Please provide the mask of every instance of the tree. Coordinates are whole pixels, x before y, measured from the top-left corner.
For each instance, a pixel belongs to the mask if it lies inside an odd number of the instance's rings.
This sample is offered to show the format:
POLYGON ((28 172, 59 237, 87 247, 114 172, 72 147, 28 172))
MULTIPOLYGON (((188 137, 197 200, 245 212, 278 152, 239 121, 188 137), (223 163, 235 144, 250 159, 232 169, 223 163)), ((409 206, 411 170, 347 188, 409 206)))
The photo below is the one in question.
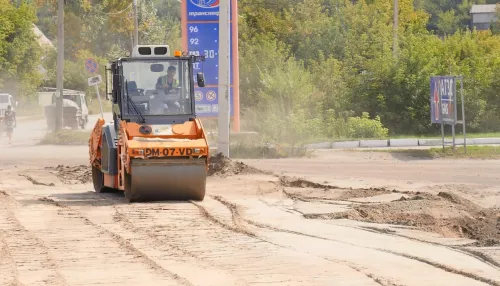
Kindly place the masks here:
POLYGON ((15 95, 22 97, 28 97, 35 91, 42 79, 39 70, 42 54, 42 49, 38 42, 35 34, 33 30, 33 24, 36 20, 35 7, 26 3, 21 4, 19 8, 14 7, 8 0, 0 0, 0 88, 15 95))

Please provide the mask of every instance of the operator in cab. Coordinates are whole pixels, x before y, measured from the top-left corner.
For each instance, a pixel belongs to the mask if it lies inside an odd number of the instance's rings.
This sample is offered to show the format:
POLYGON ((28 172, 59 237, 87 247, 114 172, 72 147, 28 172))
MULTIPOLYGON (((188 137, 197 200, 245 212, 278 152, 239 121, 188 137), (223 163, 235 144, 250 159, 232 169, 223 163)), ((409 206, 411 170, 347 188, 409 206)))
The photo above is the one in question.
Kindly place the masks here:
POLYGON ((167 75, 162 76, 158 78, 157 85, 156 85, 158 89, 165 89, 170 90, 179 86, 179 84, 178 80, 174 77, 176 73, 176 67, 174 66, 169 66, 167 70, 167 75))
MULTIPOLYGON (((159 77, 156 85, 157 89, 171 90, 179 87, 179 82, 175 77, 176 71, 176 67, 171 65, 167 70, 167 74, 159 77)), ((168 101, 164 101, 163 106, 167 114, 176 114, 181 112, 181 108, 180 104, 177 100, 173 101, 169 99, 168 101)))

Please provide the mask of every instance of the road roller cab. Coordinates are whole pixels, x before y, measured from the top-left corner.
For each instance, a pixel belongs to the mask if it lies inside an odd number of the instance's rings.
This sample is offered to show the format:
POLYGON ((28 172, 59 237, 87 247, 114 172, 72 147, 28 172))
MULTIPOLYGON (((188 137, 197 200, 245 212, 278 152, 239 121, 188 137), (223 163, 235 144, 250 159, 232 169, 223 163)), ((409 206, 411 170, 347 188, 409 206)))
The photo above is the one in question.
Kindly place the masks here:
POLYGON ((195 84, 201 87, 205 86, 203 74, 194 75, 193 65, 200 61, 204 61, 204 57, 183 55, 177 50, 172 58, 168 46, 136 46, 131 57, 116 59, 106 71, 107 98, 112 101, 114 123, 105 125, 104 119, 98 119, 89 141, 89 153, 95 191, 102 192, 108 189, 124 190, 127 201, 186 200, 203 200, 205 195, 206 179, 208 169, 209 147, 201 121, 196 117, 194 92, 195 84))

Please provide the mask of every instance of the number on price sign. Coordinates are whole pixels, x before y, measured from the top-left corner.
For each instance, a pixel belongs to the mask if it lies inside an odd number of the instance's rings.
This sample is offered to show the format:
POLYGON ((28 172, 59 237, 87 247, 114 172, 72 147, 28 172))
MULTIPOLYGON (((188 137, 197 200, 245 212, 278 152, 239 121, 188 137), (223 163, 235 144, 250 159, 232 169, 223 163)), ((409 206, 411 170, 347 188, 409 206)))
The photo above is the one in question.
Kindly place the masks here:
POLYGON ((205 56, 207 58, 215 58, 216 52, 215 54, 215 50, 204 50, 205 56))

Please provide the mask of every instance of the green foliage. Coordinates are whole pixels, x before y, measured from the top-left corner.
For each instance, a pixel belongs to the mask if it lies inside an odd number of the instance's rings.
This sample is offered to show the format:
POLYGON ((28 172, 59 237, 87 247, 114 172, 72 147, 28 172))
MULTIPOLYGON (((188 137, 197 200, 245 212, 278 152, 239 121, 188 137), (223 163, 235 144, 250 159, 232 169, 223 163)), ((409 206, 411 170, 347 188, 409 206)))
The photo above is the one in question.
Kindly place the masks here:
POLYGON ((446 34, 451 34, 455 31, 457 30, 458 26, 459 19, 457 18, 455 14, 455 10, 450 10, 448 11, 439 13, 438 16, 437 28, 442 32, 446 34))
MULTIPOLYGON (((275 141, 280 140, 299 143, 308 141, 305 137, 347 138, 352 137, 374 138, 403 133, 431 134, 439 130, 429 122, 429 80, 432 75, 463 74, 469 131, 498 131, 500 126, 498 86, 493 73, 498 72, 500 39, 490 33, 461 30, 467 25, 470 2, 453 3, 434 1, 400 1, 398 57, 392 57, 392 2, 382 1, 359 1, 355 3, 332 0, 299 0, 293 5, 279 2, 274 5, 265 1, 242 1, 240 6, 244 20, 240 22, 240 64, 242 104, 247 108, 253 110, 261 124, 253 127, 275 141), (441 38, 428 31, 426 27, 439 33, 449 35, 441 38), (320 131, 311 131, 317 126, 321 126, 320 131), (367 114, 372 114, 375 119, 366 118, 367 114), (290 138, 301 138, 295 142, 290 138), (280 126, 279 130, 270 126, 280 126)), ((247 110, 245 116, 251 116, 247 110)))
POLYGON ((0 89, 11 93, 18 96, 19 99, 24 100, 35 91, 38 85, 41 81, 41 76, 38 70, 42 53, 42 49, 37 42, 36 36, 33 30, 33 23, 36 19, 34 6, 23 4, 18 8, 10 4, 10 1, 4 0, 0 0, 0 89))
MULTIPOLYGON (((260 95, 264 87, 263 75, 269 74, 274 70, 282 65, 289 57, 289 51, 286 46, 270 36, 261 35, 240 43, 240 89, 246 94, 241 100, 242 105, 249 108, 254 108, 262 102, 260 95)), ((242 23, 241 29, 244 31, 247 27, 242 23)))
MULTIPOLYGON (((106 59, 97 56, 86 50, 79 50, 75 56, 75 60, 65 60, 64 65, 64 88, 76 90, 85 91, 88 98, 91 99, 96 97, 95 88, 93 87, 89 87, 87 80, 90 75, 85 68, 85 60, 90 57, 95 59, 99 63, 99 68, 98 72, 103 80, 104 81, 106 77, 105 72, 105 67, 108 63, 106 59)), ((48 54, 43 63, 44 67, 47 71, 47 75, 44 84, 47 86, 56 86, 56 73, 57 55, 55 51, 48 53, 48 54)), ((105 98, 105 84, 101 84, 99 87, 101 97, 105 98)))
POLYGON ((375 119, 370 119, 368 112, 363 112, 362 117, 352 117, 348 119, 347 124, 347 138, 386 138, 388 135, 388 129, 384 127, 380 121, 380 117, 376 115, 375 119))
MULTIPOLYGON (((411 134, 430 135, 439 133, 439 126, 430 124, 430 76, 451 74, 464 76, 465 105, 468 131, 476 132, 500 131, 500 84, 495 78, 500 72, 500 36, 489 31, 478 32, 467 30, 471 1, 415 0, 399 0, 398 52, 393 56, 393 2, 378 0, 352 1, 328 0, 239 0, 239 34, 240 100, 243 120, 247 128, 263 134, 265 141, 297 146, 319 139, 358 138, 380 138, 397 134, 411 134)), ((95 97, 94 90, 87 87, 87 75, 83 63, 84 59, 91 56, 99 61, 101 75, 104 79, 104 66, 108 60, 122 56, 131 49, 133 41, 133 25, 130 6, 132 0, 79 0, 67 2, 65 10, 66 37, 65 42, 65 88, 85 90, 91 98, 95 97)), ((12 41, 0 41, 0 55, 1 79, 8 80, 16 78, 32 89, 39 81, 33 67, 39 57, 28 32, 17 35, 35 17, 27 4, 16 10, 5 0, 0 0, 0 39, 10 39, 9 34, 15 33, 12 41), (31 49, 35 53, 26 54, 27 49, 31 49)), ((181 48, 180 4, 176 1, 151 0, 138 2, 140 42, 145 44, 166 43, 175 49, 181 48)), ((38 26, 53 40, 57 39, 55 0, 38 0, 38 26)), ((44 85, 55 86, 55 53, 47 53, 43 64, 48 71, 44 85)), ((489 0, 481 0, 477 3, 494 3, 489 0)), ((104 84, 100 92, 104 96, 104 84)))

